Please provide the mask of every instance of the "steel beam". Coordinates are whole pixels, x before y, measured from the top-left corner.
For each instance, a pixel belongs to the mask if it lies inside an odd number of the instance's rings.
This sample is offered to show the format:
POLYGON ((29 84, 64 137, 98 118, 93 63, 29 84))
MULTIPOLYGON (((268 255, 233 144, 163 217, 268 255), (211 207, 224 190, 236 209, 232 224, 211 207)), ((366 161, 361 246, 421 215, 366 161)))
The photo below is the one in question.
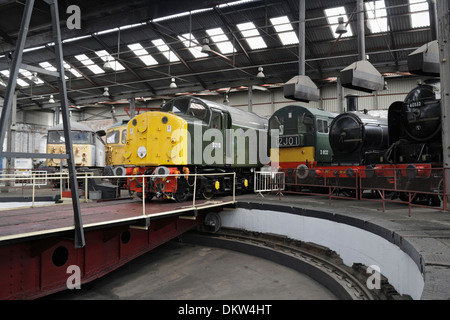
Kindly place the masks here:
POLYGON ((68 155, 66 154, 54 154, 34 153, 13 152, 4 152, 3 151, 2 156, 6 157, 15 158, 36 158, 57 159, 68 159, 68 155))
MULTIPOLYGON (((34 4, 34 0, 28 0, 25 5, 25 6, 22 18, 21 25, 16 48, 14 52, 8 83, 4 100, 4 103, 0 120, 0 141, 2 144, 5 138, 8 123, 11 113, 12 103, 18 75, 23 55, 23 51, 25 47, 26 35, 28 31, 34 4)), ((2 148, 0 148, 0 159, 2 155, 2 148)))
POLYGON ((62 116, 65 138, 66 152, 68 155, 67 163, 69 174, 69 182, 71 190, 73 208, 74 212, 75 239, 74 240, 75 248, 80 248, 85 246, 85 241, 78 192, 78 185, 74 160, 74 155, 72 147, 72 139, 70 121, 70 117, 68 105, 67 90, 64 75, 64 67, 62 45, 59 15, 58 4, 57 0, 44 0, 49 4, 52 18, 53 32, 55 47, 56 63, 56 67, 61 76, 58 79, 58 84, 60 92, 60 99, 62 116))

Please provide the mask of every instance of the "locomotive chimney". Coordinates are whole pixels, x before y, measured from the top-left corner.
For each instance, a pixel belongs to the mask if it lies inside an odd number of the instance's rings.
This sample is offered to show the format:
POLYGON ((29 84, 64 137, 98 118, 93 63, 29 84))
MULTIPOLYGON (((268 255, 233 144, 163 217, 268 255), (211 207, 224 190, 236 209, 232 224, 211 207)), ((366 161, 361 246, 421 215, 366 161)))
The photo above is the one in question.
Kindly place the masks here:
POLYGON ((347 105, 347 111, 358 111, 358 100, 359 96, 355 94, 348 94, 350 95, 346 95, 347 105))

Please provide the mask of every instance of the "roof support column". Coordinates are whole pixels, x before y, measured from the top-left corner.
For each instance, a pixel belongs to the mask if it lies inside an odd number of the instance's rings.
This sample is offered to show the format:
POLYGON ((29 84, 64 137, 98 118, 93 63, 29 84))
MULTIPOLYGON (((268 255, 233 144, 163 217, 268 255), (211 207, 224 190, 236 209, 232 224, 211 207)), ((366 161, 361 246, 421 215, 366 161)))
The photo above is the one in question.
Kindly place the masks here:
POLYGON ((358 32, 357 36, 358 42, 358 49, 359 59, 360 61, 365 60, 366 60, 365 37, 365 33, 364 24, 365 21, 364 16, 364 1, 362 0, 357 0, 357 28, 358 32))
MULTIPOLYGON (((439 56, 440 66, 441 88, 441 109, 442 114, 441 118, 442 124, 443 164, 444 168, 450 168, 450 64, 450 35, 449 24, 450 16, 449 0, 444 0, 442 1, 437 1, 438 23, 438 34, 439 56)), ((450 179, 450 170, 446 170, 446 177, 447 195, 449 191, 450 179)))
POLYGON ((299 42, 299 75, 304 75, 306 74, 305 69, 305 37, 306 39, 305 32, 306 32, 305 28, 305 24, 306 0, 299 0, 299 30, 298 34, 299 42))

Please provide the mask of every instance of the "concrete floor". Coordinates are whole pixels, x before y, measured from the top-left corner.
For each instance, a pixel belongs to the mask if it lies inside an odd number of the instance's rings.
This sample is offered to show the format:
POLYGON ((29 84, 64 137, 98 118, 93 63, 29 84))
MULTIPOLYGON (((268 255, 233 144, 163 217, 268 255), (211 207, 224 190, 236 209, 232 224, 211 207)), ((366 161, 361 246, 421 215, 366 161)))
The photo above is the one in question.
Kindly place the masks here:
POLYGON ((171 241, 100 279, 82 286, 81 290, 69 290, 46 297, 45 299, 118 299, 125 300, 129 299, 138 300, 146 299, 153 300, 304 300, 336 300, 335 296, 327 289, 312 279, 291 269, 266 260, 228 250, 182 243, 171 241))

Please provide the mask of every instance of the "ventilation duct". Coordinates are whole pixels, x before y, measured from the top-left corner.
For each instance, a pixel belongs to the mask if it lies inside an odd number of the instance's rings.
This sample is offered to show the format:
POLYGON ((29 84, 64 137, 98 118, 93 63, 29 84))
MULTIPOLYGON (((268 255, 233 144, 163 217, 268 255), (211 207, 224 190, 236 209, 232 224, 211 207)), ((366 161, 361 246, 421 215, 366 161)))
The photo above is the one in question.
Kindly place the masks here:
POLYGON ((305 75, 305 20, 306 4, 306 0, 299 0, 299 74, 284 84, 284 94, 285 98, 289 99, 303 102, 318 101, 320 98, 320 91, 315 84, 309 77, 305 75))
POLYGON ((407 59, 409 72, 413 74, 430 76, 434 76, 439 77, 440 73, 439 49, 437 39, 424 45, 417 49, 409 55, 407 59))
POLYGON ((356 62, 345 68, 340 72, 341 83, 343 87, 357 90, 370 93, 374 91, 379 91, 383 90, 384 86, 384 80, 383 76, 379 73, 371 63, 365 60, 361 60, 356 62))
POLYGON ((285 98, 293 100, 305 102, 314 101, 318 101, 320 97, 320 91, 312 80, 307 76, 299 75, 292 78, 292 79, 285 83, 284 88, 284 94, 285 98))
POLYGON ((364 0, 357 0, 357 9, 358 49, 359 61, 356 62, 340 71, 341 84, 343 87, 357 90, 370 93, 374 91, 381 91, 384 87, 384 79, 371 63, 366 60, 365 41, 364 16, 364 0))

